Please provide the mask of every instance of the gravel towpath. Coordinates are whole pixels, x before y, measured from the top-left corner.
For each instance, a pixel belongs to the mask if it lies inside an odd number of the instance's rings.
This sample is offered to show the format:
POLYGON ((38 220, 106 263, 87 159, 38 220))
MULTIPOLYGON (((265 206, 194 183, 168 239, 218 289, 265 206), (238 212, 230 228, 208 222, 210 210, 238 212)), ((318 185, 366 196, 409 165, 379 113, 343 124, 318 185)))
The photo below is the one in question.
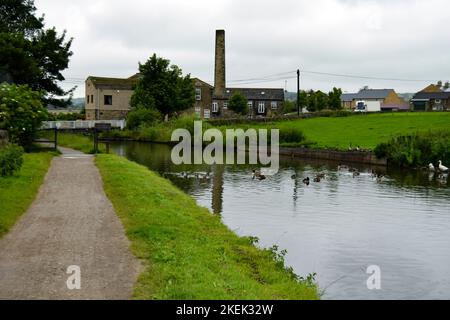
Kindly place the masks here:
POLYGON ((137 259, 130 253, 130 246, 123 227, 103 189, 101 177, 92 157, 70 149, 60 148, 63 154, 53 159, 52 163, 35 201, 7 235, 0 239, 0 299, 115 299, 131 299, 133 291, 133 286, 139 273, 140 265, 137 259))

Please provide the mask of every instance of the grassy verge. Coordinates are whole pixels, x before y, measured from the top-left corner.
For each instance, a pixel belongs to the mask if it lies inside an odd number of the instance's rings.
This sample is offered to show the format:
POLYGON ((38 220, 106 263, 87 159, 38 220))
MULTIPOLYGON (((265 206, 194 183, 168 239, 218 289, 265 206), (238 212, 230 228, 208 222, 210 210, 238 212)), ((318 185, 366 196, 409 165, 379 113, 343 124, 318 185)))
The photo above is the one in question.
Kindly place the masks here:
POLYGON ((45 152, 40 153, 24 154, 24 162, 22 168, 14 175, 10 177, 0 177, 0 237, 7 233, 17 220, 27 209, 33 201, 49 167, 53 154, 45 152))
POLYGON ((273 250, 260 250, 253 245, 255 239, 239 237, 222 224, 220 217, 211 214, 207 209, 199 207, 193 199, 167 181, 144 167, 114 155, 100 155, 95 159, 102 175, 105 189, 124 225, 135 255, 144 261, 146 268, 139 278, 135 290, 135 299, 318 299, 317 287, 311 281, 299 280, 290 269, 285 268, 282 255, 273 250))

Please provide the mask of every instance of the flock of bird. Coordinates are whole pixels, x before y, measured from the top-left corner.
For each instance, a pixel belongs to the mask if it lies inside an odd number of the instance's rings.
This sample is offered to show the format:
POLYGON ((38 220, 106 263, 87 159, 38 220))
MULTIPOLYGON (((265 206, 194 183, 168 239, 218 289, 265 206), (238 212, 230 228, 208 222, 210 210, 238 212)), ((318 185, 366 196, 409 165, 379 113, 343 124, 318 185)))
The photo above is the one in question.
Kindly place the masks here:
MULTIPOLYGON (((321 172, 321 173, 316 174, 314 178, 311 181, 311 177, 307 177, 302 180, 303 184, 308 185, 313 181, 313 182, 318 183, 320 182, 327 177, 326 173, 321 172)), ((354 178, 360 176, 361 174, 358 169, 354 168, 344 165, 339 165, 338 167, 338 171, 348 171, 353 177, 354 178)), ((378 173, 374 170, 373 169, 370 175, 370 176, 377 179, 377 181, 381 181, 381 179, 385 176, 379 173, 378 173)), ((295 174, 290 177, 294 180, 295 180, 299 178, 297 174, 295 174)))
MULTIPOLYGON (((429 171, 433 172, 438 174, 438 179, 446 179, 449 171, 447 167, 443 165, 441 160, 439 160, 439 165, 435 167, 431 162, 428 167, 429 171)), ((209 172, 203 173, 198 173, 190 174, 186 172, 182 172, 177 176, 187 179, 195 178, 201 181, 207 181, 211 180, 211 175, 209 172)), ((358 169, 354 168, 344 165, 338 165, 338 171, 347 171, 351 173, 354 178, 361 175, 358 169)), ((252 170, 252 179, 260 180, 261 181, 266 179, 266 176, 258 170, 252 170)), ((321 173, 316 174, 312 181, 316 183, 320 182, 327 177, 326 173, 321 172, 321 173)), ((379 173, 378 173, 373 169, 370 175, 373 179, 377 179, 377 181, 381 181, 385 176, 379 173)), ((302 180, 302 184, 309 185, 311 182, 310 177, 307 177, 302 180)), ((297 174, 295 174, 290 177, 294 180, 299 178, 297 174)))
POLYGON ((430 179, 435 176, 436 176, 438 182, 442 183, 446 183, 448 176, 449 168, 443 165, 441 160, 439 160, 439 164, 436 168, 431 162, 428 167, 428 168, 432 175, 431 174, 430 179))

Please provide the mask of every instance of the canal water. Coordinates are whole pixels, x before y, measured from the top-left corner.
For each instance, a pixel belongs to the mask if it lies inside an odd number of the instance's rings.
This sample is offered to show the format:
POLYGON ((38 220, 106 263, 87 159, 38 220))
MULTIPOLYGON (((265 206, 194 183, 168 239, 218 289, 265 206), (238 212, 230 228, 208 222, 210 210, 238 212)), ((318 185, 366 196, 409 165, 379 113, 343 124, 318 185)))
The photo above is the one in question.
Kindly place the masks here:
POLYGON ((208 208, 215 214, 219 214, 226 225, 239 235, 258 237, 260 246, 269 247, 275 245, 287 250, 286 264, 293 267, 295 272, 302 276, 315 273, 324 299, 450 299, 450 182, 425 172, 406 172, 352 165, 362 174, 355 176, 347 169, 338 168, 338 163, 282 158, 279 173, 261 181, 252 179, 253 166, 236 166, 226 165, 174 166, 170 160, 171 148, 165 145, 131 142, 113 143, 111 147, 114 152, 160 173, 197 200, 199 204, 208 208), (369 290, 367 286, 367 267, 377 265, 381 272, 381 290, 369 290), (325 178, 318 182, 312 180, 319 173, 325 173, 325 178), (371 177, 372 168, 383 177, 379 179, 371 177), (306 177, 312 178, 308 187, 301 182, 306 177), (206 172, 210 172, 210 177, 205 177, 206 172))

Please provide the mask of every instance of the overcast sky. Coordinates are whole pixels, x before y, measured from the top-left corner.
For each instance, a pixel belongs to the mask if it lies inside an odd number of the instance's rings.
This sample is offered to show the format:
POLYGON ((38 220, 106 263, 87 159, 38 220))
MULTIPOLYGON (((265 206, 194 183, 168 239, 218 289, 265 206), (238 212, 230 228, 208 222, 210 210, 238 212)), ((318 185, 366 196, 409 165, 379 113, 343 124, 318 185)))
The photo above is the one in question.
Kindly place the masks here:
POLYGON ((125 1, 111 0, 34 0, 39 14, 45 13, 47 27, 55 26, 59 31, 67 30, 67 35, 74 38, 72 49, 74 53, 69 68, 63 73, 72 82, 65 85, 80 84, 75 96, 84 97, 84 80, 88 75, 115 77, 127 77, 137 72, 138 62, 144 62, 153 53, 169 59, 186 73, 212 83, 214 76, 214 61, 215 29, 226 29, 226 69, 228 86, 263 87, 285 87, 287 79, 287 90, 294 91, 296 87, 295 72, 297 68, 307 71, 393 79, 426 80, 422 81, 395 81, 349 78, 307 73, 302 74, 301 85, 303 89, 320 89, 326 91, 337 85, 347 92, 355 91, 365 85, 375 88, 393 88, 400 92, 415 92, 436 80, 450 80, 449 52, 450 48, 450 2, 446 0, 321 0, 310 1, 290 0, 277 1, 255 0, 129 0, 125 1), (270 76, 278 79, 270 82, 236 81, 246 79, 260 79, 270 76))

